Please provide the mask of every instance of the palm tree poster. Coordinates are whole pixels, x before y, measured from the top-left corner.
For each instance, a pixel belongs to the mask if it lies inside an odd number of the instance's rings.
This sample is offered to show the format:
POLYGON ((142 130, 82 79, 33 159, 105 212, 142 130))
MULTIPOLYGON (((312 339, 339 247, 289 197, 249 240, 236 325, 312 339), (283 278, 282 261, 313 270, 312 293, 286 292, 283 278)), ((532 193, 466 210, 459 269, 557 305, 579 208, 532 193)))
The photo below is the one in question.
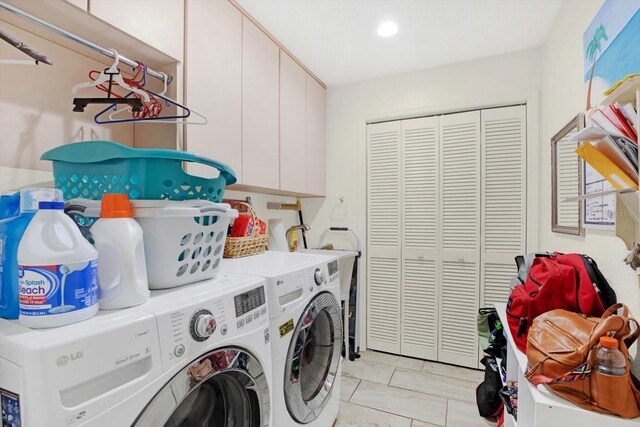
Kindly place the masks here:
POLYGON ((628 75, 640 73, 640 0, 606 0, 583 35, 584 80, 587 91, 587 111, 604 98, 603 93, 615 83, 628 75))

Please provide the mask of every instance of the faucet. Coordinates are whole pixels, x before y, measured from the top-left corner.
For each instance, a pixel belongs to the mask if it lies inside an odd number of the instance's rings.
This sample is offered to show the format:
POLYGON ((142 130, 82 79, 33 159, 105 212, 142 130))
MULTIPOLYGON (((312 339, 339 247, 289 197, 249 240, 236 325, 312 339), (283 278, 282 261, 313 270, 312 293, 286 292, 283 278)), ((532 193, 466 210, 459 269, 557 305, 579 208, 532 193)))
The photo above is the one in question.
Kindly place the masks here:
POLYGON ((295 225, 288 228, 285 234, 288 246, 289 245, 290 252, 295 252, 297 249, 297 241, 292 245, 289 240, 289 237, 292 232, 299 230, 303 231, 307 231, 311 230, 309 226, 305 224, 300 224, 302 225, 295 225))

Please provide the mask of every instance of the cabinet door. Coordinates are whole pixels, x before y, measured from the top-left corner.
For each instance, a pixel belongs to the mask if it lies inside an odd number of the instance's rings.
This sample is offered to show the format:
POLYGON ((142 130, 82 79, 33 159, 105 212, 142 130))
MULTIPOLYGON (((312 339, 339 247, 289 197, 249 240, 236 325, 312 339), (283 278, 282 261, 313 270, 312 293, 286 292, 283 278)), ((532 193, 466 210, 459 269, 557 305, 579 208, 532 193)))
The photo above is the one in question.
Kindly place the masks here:
MULTIPOLYGON (((185 67, 185 94, 187 105, 208 118, 208 124, 200 126, 187 126, 185 130, 186 147, 189 151, 221 161, 231 166, 238 176, 238 182, 242 182, 242 127, 241 122, 242 80, 242 13, 226 1, 192 1, 188 1, 187 20, 189 30, 187 34, 187 55, 189 59, 185 67)), ((188 164, 189 172, 206 176, 211 172, 211 168, 198 164, 188 164)))
POLYGON ((480 256, 480 144, 480 111, 443 115, 440 120, 441 159, 442 177, 440 188, 441 192, 442 243, 441 262, 441 316, 440 320, 438 361, 472 367, 478 367, 478 347, 476 318, 478 309, 480 256))
POLYGON ((367 346, 373 349, 400 354, 401 308, 400 290, 401 270, 401 243, 400 239, 401 227, 400 207, 401 199, 401 158, 400 153, 401 121, 367 125, 368 153, 368 249, 367 346))
POLYGON ((326 175, 327 171, 326 150, 326 90, 311 76, 307 74, 307 101, 306 114, 307 118, 306 122, 307 142, 307 193, 319 196, 326 196, 326 175))
POLYGON ((515 276, 514 257, 525 252, 526 238, 526 106, 515 106, 481 111, 482 139, 482 224, 481 257, 482 261, 481 284, 481 304, 486 307, 493 307, 496 302, 504 303, 508 300, 510 279, 515 276))
POLYGON ((439 245, 438 185, 440 180, 438 120, 437 116, 402 121, 402 218, 402 306, 401 354, 426 359, 437 360, 439 301, 438 249, 439 245))
POLYGON ((89 7, 90 13, 172 57, 181 62, 183 61, 184 36, 184 0, 138 0, 134 1, 128 0, 91 0, 89 7))
POLYGON ((88 9, 88 0, 66 0, 69 2, 85 11, 89 10, 88 9))
POLYGON ((243 16, 242 64, 242 184, 272 189, 279 189, 279 170, 280 166, 279 145, 279 48, 272 40, 247 18, 243 16))
POLYGON ((306 140, 306 83, 307 74, 303 68, 299 65, 287 54, 281 51, 280 56, 280 190, 303 193, 307 191, 306 140))

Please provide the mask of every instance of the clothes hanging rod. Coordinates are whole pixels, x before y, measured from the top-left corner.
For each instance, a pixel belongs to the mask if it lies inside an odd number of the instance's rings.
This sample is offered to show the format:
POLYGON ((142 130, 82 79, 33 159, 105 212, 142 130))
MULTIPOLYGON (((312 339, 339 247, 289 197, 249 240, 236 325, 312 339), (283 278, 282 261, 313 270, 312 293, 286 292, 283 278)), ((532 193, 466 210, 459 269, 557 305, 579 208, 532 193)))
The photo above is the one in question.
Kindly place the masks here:
MULTIPOLYGON (((96 44, 75 34, 60 28, 52 24, 26 12, 18 8, 3 1, 0 1, 0 8, 8 11, 16 15, 41 26, 68 39, 72 40, 82 45, 92 49, 108 57, 115 59, 113 54, 110 50, 96 44)), ((167 77, 167 85, 174 79, 171 75, 153 70, 151 68, 147 68, 147 74, 156 78, 162 81, 167 77)), ((138 65, 137 62, 130 59, 119 54, 119 61, 135 69, 136 69, 138 65)))
POLYGON ((53 62, 45 55, 15 38, 15 37, 4 31, 0 28, 0 38, 19 50, 21 51, 35 60, 35 64, 42 63, 49 65, 53 65, 53 62))

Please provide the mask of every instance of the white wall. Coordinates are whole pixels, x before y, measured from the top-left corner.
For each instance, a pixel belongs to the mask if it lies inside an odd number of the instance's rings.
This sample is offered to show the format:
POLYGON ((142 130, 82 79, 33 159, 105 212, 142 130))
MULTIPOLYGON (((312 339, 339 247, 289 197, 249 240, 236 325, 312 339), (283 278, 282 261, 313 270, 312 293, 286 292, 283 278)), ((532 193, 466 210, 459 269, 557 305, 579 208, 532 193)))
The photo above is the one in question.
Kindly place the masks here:
MULTIPOLYGON (((530 157, 537 163, 538 146, 537 137, 537 91, 540 86, 540 49, 533 49, 514 53, 368 81, 328 88, 327 96, 328 190, 326 199, 311 199, 303 201, 306 215, 311 223, 310 239, 314 243, 322 231, 330 226, 348 226, 353 228, 363 241, 366 234, 366 120, 405 117, 414 115, 453 111, 462 109, 530 101, 531 143, 530 157)), ((537 177, 530 182, 531 211, 529 215, 531 233, 528 240, 535 248, 537 237, 537 177)), ((343 247, 347 247, 351 243, 335 234, 332 239, 343 247)), ((362 294, 365 295, 366 277, 361 275, 362 294)), ((362 304, 366 308, 366 301, 363 297, 362 304)), ((366 270, 363 259, 362 272, 366 270)))
MULTIPOLYGON (((562 7, 546 43, 542 50, 542 91, 540 102, 541 132, 540 159, 540 188, 542 194, 550 194, 551 185, 550 180, 550 138, 580 111, 584 111, 586 98, 583 80, 582 39, 583 33, 601 6, 603 1, 580 1, 567 1, 562 7)), ((640 292, 635 274, 622 260, 627 253, 624 243, 611 231, 587 230, 584 237, 570 236, 551 232, 551 197, 540 197, 540 248, 565 252, 574 252, 587 253, 597 261, 600 268, 616 291, 619 301, 627 304, 635 316, 640 316, 640 292)), ((640 369, 640 357, 637 364, 640 369)))
MULTIPOLYGON (((10 34, 49 57, 54 65, 0 65, 0 166, 45 170, 51 170, 51 162, 39 160, 41 154, 49 149, 71 142, 106 139, 120 142, 127 145, 133 145, 134 130, 132 124, 125 124, 106 126, 94 124, 93 116, 105 106, 90 106, 82 113, 72 111, 73 107, 71 90, 74 84, 89 81, 88 72, 92 69, 104 69, 105 65, 5 22, 0 21, 2 28, 10 34)), ((29 57, 4 41, 0 41, 0 59, 30 59, 29 57)), ((88 90, 84 92, 78 92, 78 96, 100 96, 97 91, 88 90)))
MULTIPOLYGON (((626 253, 623 242, 611 232, 589 230, 584 238, 551 233, 550 162, 550 138, 577 113, 584 110, 585 94, 582 78, 582 33, 602 4, 602 0, 589 1, 569 1, 563 5, 547 41, 541 48, 368 81, 327 88, 328 193, 326 199, 311 199, 303 201, 307 221, 311 224, 310 241, 315 244, 320 233, 329 226, 348 226, 354 228, 364 242, 366 232, 366 120, 401 117, 535 99, 535 95, 540 92, 539 112, 540 118, 539 127, 529 137, 529 145, 537 152, 528 154, 535 158, 534 180, 529 180, 530 199, 529 228, 536 235, 527 237, 529 250, 551 250, 586 253, 592 256, 615 288, 619 300, 626 303, 636 315, 640 315, 640 295, 634 272, 621 262, 626 253)), ((351 242, 336 235, 330 237, 338 246, 349 247, 351 242)), ((363 274, 360 279, 365 292, 367 276, 363 274)))

